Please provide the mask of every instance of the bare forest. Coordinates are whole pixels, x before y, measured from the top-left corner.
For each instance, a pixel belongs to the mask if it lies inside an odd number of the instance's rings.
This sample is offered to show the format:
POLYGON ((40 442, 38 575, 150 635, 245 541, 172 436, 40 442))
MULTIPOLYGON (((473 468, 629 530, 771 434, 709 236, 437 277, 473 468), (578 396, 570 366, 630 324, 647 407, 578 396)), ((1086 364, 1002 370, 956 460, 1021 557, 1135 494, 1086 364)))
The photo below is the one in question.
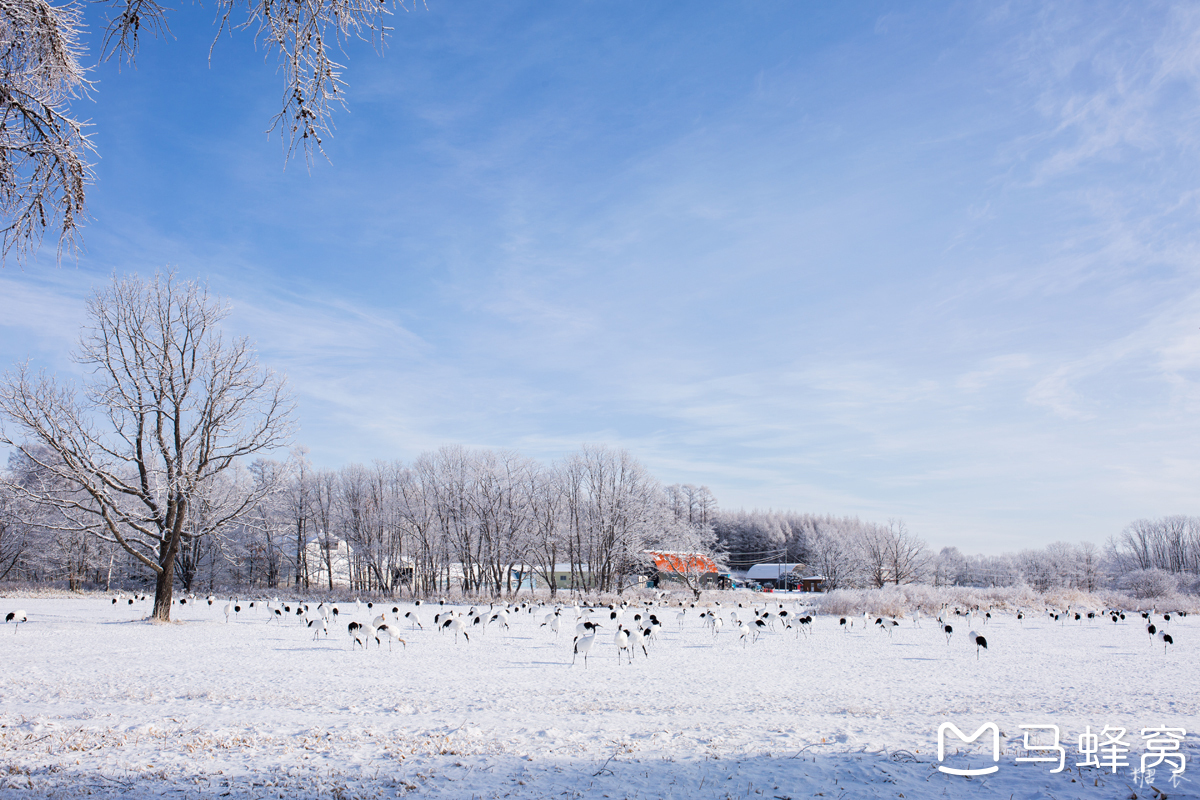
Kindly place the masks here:
MULTIPOLYGON (((614 593, 642 584, 653 571, 645 550, 708 553, 735 576, 756 563, 798 563, 826 579, 826 588, 874 588, 903 584, 970 587, 1029 587, 1036 590, 1117 588, 1148 597, 1200 589, 1200 518, 1178 517, 1136 521, 1103 546, 1057 542, 1040 549, 996 556, 965 555, 953 546, 934 553, 899 520, 879 524, 849 517, 764 511, 722 511, 707 487, 659 484, 627 451, 587 446, 555 463, 543 464, 510 451, 472 450, 450 445, 409 462, 381 461, 334 470, 314 469, 301 447, 284 460, 261 459, 225 474, 216 490, 191 504, 175 566, 176 586, 184 592, 281 591, 427 596, 443 593, 509 597, 534 585, 557 592, 614 593), (237 518, 214 524, 233 495, 254 498, 237 518)), ((13 491, 12 485, 46 480, 33 464, 14 456, 0 492, 0 581, 118 590, 151 585, 147 569, 115 543, 55 524, 56 508, 33 503, 13 491)))
MULTIPOLYGON (((205 593, 235 587, 426 595, 451 590, 492 596, 509 595, 534 583, 558 589, 618 592, 647 577, 646 549, 710 552, 717 545, 711 531, 716 504, 708 490, 689 486, 662 487, 627 451, 588 446, 554 464, 544 465, 513 452, 446 447, 408 463, 379 461, 332 470, 313 469, 301 447, 283 462, 260 458, 245 469, 232 470, 190 504, 175 567, 176 583, 184 592, 205 593), (215 525, 229 496, 253 498, 235 519, 215 525)), ((0 579, 34 582, 65 582, 71 587, 124 587, 146 581, 144 566, 114 543, 54 524, 56 508, 24 499, 10 487, 41 479, 37 464, 15 457, 9 467, 0 514, 0 579)))

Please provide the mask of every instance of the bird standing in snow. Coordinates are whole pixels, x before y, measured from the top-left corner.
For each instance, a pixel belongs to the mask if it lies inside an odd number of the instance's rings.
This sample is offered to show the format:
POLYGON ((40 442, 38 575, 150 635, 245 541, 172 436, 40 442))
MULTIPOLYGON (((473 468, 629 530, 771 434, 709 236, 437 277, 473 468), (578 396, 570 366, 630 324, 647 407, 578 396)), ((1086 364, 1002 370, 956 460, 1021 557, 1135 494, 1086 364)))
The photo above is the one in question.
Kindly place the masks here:
POLYGON ((977 634, 973 629, 969 633, 969 638, 977 645, 977 660, 979 657, 980 649, 987 649, 988 647, 986 639, 982 636, 977 634))
POLYGON ((448 629, 454 631, 455 635, 455 640, 457 643, 457 636, 461 633, 466 641, 469 643, 469 636, 465 627, 461 619, 457 616, 451 616, 440 624, 442 630, 448 629))
POLYGON ((619 626, 613 639, 618 649, 618 662, 620 665, 621 655, 623 652, 627 655, 630 663, 632 663, 632 651, 630 650, 629 635, 625 628, 619 626))
POLYGON ((573 653, 572 666, 575 662, 575 658, 582 653, 584 659, 586 669, 588 654, 595 641, 595 629, 593 628, 590 633, 576 638, 573 645, 573 653))

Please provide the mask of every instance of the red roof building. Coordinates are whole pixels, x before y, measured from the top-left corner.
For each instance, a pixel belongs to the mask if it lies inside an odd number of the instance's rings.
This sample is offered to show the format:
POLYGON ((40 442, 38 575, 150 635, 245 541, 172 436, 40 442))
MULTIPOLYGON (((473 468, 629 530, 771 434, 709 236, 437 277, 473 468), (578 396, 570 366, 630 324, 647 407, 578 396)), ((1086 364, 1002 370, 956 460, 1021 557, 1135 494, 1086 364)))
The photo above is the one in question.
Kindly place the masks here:
POLYGON ((657 570, 661 573, 672 574, 703 574, 720 572, 718 566, 710 556, 704 554, 663 551, 646 551, 653 559, 657 570))

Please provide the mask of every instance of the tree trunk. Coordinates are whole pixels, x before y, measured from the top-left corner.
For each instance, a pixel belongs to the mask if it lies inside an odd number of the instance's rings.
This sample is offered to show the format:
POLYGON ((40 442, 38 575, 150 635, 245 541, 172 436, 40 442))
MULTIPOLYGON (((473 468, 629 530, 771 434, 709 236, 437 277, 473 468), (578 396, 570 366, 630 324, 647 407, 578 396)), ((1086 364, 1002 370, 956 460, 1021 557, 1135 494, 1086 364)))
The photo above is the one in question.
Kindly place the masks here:
POLYGON ((303 508, 301 504, 301 512, 297 519, 296 551, 295 568, 295 576, 294 585, 296 589, 300 588, 302 580, 302 571, 304 574, 304 580, 307 585, 307 571, 305 561, 305 552, 303 508))
POLYGON ((162 571, 158 572, 156 578, 155 600, 152 618, 157 621, 169 622, 173 593, 174 569, 173 557, 165 560, 162 571))
POLYGON ((175 561, 182 536, 182 531, 187 504, 186 500, 179 500, 174 515, 174 524, 161 545, 159 563, 161 568, 156 577, 155 601, 152 618, 157 621, 169 622, 172 603, 175 561))

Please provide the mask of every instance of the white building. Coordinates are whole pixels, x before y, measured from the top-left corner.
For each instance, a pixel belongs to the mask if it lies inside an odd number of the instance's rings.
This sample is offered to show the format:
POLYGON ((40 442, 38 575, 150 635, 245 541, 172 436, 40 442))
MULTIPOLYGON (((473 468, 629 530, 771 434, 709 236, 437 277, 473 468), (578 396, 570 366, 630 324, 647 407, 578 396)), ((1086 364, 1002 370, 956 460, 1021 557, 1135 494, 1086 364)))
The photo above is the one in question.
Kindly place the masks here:
POLYGON ((310 585, 314 587, 330 588, 330 572, 332 572, 332 589, 349 588, 351 583, 351 560, 353 551, 350 545, 342 540, 330 540, 327 557, 325 540, 317 539, 307 544, 306 553, 310 585))

